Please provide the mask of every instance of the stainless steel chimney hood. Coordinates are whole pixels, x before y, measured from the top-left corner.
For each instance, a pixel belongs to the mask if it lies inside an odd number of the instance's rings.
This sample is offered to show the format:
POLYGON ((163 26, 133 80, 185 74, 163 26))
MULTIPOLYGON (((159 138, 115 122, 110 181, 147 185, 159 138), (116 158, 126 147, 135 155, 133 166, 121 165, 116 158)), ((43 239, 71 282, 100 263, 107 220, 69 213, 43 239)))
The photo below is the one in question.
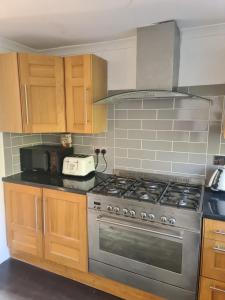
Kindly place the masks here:
POLYGON ((160 98, 199 98, 209 100, 209 98, 192 95, 185 92, 178 91, 179 64, 180 62, 180 32, 175 21, 169 21, 154 25, 140 28, 137 29, 137 63, 136 86, 136 90, 126 91, 121 91, 117 94, 111 95, 94 103, 97 104, 113 103, 128 100, 148 99, 148 100, 160 98))

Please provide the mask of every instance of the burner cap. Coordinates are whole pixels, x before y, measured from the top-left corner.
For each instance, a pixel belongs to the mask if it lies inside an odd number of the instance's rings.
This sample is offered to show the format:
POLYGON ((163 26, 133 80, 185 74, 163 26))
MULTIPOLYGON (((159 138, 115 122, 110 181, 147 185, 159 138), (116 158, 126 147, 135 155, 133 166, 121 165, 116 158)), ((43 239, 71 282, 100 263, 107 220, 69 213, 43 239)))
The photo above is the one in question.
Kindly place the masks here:
POLYGON ((149 199, 149 195, 145 193, 141 195, 140 198, 140 199, 147 200, 149 199))
POLYGON ((116 188, 109 188, 108 191, 108 193, 113 194, 115 194, 119 192, 116 188))

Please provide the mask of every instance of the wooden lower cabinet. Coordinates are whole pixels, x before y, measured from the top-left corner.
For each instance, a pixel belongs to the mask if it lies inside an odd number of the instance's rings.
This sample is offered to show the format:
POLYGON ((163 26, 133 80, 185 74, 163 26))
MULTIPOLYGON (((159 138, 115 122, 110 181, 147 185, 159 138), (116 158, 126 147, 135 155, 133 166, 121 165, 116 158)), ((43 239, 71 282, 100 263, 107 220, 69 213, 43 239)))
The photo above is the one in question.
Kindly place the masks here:
POLYGON ((225 300, 225 222, 216 220, 204 219, 203 226, 202 252, 201 255, 201 272, 199 294, 199 300, 225 300))
POLYGON ((203 243, 202 254, 202 270, 201 274, 206 277, 212 278, 216 280, 219 280, 225 282, 225 242, 217 241, 208 239, 204 239, 203 243))
POLYGON ((34 187, 14 184, 8 183, 4 185, 5 199, 6 214, 7 228, 7 235, 8 245, 10 249, 12 255, 21 252, 25 254, 29 254, 38 257, 42 257, 43 252, 42 225, 42 189, 34 187))
POLYGON ((200 282, 200 293, 199 300, 225 300, 225 283, 211 279, 203 277, 201 277, 200 282))
POLYGON ((79 270, 84 272, 88 271, 87 237, 87 217, 86 196, 77 194, 52 190, 48 189, 44 189, 43 192, 44 218, 44 242, 45 246, 44 255, 45 259, 58 263, 65 266, 79 270))
POLYGON ((50 189, 45 189, 19 184, 4 183, 6 214, 7 236, 11 257, 82 283, 114 295, 123 299, 130 300, 164 300, 157 296, 100 276, 88 272, 88 252, 87 229, 87 205, 86 196, 50 189))

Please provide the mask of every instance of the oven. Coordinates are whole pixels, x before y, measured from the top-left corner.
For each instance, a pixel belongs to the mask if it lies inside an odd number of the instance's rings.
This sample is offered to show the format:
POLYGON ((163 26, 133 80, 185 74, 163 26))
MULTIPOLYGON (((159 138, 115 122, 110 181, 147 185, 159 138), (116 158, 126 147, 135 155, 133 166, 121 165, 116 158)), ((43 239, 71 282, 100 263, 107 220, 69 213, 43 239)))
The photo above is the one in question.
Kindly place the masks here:
POLYGON ((147 291, 159 294, 167 299, 180 300, 191 300, 195 299, 198 273, 197 267, 199 263, 200 232, 185 229, 173 226, 143 221, 112 214, 94 209, 89 209, 88 217, 89 229, 89 267, 91 272, 97 273, 147 291))

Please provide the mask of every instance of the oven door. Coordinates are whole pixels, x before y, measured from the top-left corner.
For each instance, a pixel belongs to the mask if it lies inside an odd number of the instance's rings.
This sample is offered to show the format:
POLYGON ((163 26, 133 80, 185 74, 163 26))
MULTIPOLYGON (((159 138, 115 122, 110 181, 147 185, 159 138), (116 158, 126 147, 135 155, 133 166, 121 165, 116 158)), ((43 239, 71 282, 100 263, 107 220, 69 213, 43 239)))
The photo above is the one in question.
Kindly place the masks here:
POLYGON ((138 222, 134 220, 117 217, 107 214, 101 214, 93 210, 89 210, 89 255, 91 259, 101 262, 147 277, 154 279, 186 289, 192 290, 196 288, 199 259, 199 253, 200 235, 201 234, 161 224, 156 225, 149 222, 138 222))

